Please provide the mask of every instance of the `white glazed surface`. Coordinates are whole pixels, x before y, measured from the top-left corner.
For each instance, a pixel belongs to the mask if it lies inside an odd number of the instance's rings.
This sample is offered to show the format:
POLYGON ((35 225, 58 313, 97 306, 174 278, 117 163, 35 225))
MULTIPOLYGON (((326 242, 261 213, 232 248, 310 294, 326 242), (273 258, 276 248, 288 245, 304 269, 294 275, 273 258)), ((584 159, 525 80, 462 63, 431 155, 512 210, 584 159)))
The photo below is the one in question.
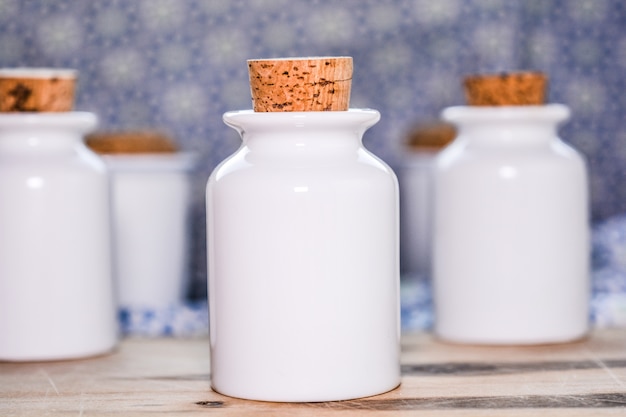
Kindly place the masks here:
POLYGON ((209 265, 209 291, 212 385, 218 392, 235 397, 273 401, 327 401, 363 397, 391 390, 399 384, 399 335, 398 200, 397 181, 392 170, 362 147, 361 137, 365 130, 378 121, 379 113, 372 110, 351 110, 346 112, 274 113, 233 112, 224 114, 225 123, 243 133, 243 144, 239 151, 220 165, 210 177, 207 190, 209 265))
POLYGON ((188 222, 191 188, 189 173, 194 165, 194 157, 190 154, 182 153, 167 155, 108 155, 103 158, 108 166, 112 180, 117 293, 120 306, 126 308, 142 308, 161 309, 182 303, 186 294, 189 226, 188 222))
POLYGON ((400 185, 401 221, 401 261, 402 273, 408 276, 431 277, 432 244, 432 215, 433 193, 433 177, 434 165, 437 151, 419 151, 411 151, 407 156, 398 173, 400 185))
POLYGON ((60 114, 0 114, 0 247, 0 359, 13 361, 67 359, 103 353, 113 348, 117 338, 117 325, 112 280, 108 182, 104 165, 82 142, 82 136, 97 126, 94 114, 76 112, 60 114))
POLYGON ((73 69, 47 68, 15 67, 17 68, 0 68, 0 78, 25 78, 46 79, 57 78, 72 79, 77 77, 78 72, 73 69))
POLYGON ((456 342, 495 344, 529 344, 563 342, 583 337, 588 329, 589 269, 589 238, 587 180, 585 163, 580 155, 557 137, 556 126, 569 117, 569 109, 561 105, 491 108, 454 107, 444 110, 443 118, 457 125, 459 133, 455 141, 440 154, 437 161, 434 239, 434 274, 435 332, 439 337, 456 342))

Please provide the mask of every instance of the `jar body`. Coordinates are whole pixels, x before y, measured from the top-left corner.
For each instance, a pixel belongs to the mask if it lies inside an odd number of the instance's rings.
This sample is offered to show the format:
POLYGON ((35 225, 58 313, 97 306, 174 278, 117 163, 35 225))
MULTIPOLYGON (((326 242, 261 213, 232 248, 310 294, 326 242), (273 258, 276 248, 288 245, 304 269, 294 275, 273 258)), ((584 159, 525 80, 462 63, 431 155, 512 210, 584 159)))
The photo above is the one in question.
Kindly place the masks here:
POLYGON ((346 112, 259 113, 237 112, 224 114, 224 121, 242 134, 243 146, 212 173, 207 188, 209 267, 209 291, 212 385, 219 393, 242 398, 275 401, 327 401, 363 397, 391 390, 399 384, 399 335, 398 185, 394 174, 386 165, 363 148, 361 142, 362 133, 379 119, 378 112, 370 110, 351 110, 346 112))
POLYGON ((113 348, 117 338, 116 316, 112 282, 108 183, 103 163, 82 144, 82 136, 96 126, 96 118, 93 114, 74 112, 61 114, 0 115, 0 250, 0 359, 18 361, 66 359, 100 354, 113 348))
POLYGON ((410 151, 399 173, 401 202, 401 270, 403 279, 431 279, 432 241, 432 218, 433 170, 437 152, 433 150, 426 151, 422 150, 410 151))
POLYGON ((112 184, 117 299, 120 307, 131 311, 145 309, 165 309, 183 303, 187 290, 188 279, 189 227, 189 215, 191 199, 191 186, 190 173, 194 164, 194 155, 185 153, 159 155, 105 155, 103 158, 109 170, 112 184))
POLYGON ((531 344, 564 342, 583 337, 588 330, 589 268, 589 228, 586 166, 581 156, 556 136, 556 125, 569 117, 569 109, 560 105, 490 108, 446 108, 443 117, 459 126, 458 138, 438 156, 435 176, 436 188, 434 238, 434 277, 435 331, 440 338, 465 343, 504 344, 531 344))

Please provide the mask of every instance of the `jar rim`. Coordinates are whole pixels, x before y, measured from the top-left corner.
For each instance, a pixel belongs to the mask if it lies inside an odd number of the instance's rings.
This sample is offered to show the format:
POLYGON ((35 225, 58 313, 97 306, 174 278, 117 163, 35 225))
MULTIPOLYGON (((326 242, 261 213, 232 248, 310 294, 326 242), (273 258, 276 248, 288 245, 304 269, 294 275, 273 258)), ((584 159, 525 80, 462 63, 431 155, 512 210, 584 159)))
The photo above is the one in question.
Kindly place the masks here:
POLYGON ((442 119, 453 123, 460 122, 468 122, 475 121, 480 122, 504 120, 510 121, 531 119, 560 122, 569 119, 571 112, 567 105, 555 103, 554 104, 538 105, 512 106, 453 106, 444 109, 441 114, 442 119))
POLYGON ((70 112, 28 112, 0 113, 0 127, 39 127, 43 126, 48 127, 59 127, 81 125, 88 127, 95 127, 98 122, 98 118, 96 114, 90 112, 78 111, 70 112))
POLYGON ((174 153, 150 154, 104 154, 100 155, 110 169, 112 173, 127 172, 189 172, 196 168, 198 160, 198 154, 191 152, 178 152, 174 153))
POLYGON ((0 78, 31 79, 50 79, 54 78, 75 79, 78 74, 77 70, 69 68, 24 67, 16 67, 14 68, 0 68, 0 78))
POLYGON ((305 125, 310 126, 323 126, 331 128, 351 123, 361 123, 369 127, 378 122, 380 118, 380 114, 377 110, 371 109, 356 109, 352 108, 346 111, 328 111, 294 112, 256 112, 250 109, 246 110, 232 111, 224 113, 223 118, 224 123, 232 127, 237 128, 241 123, 250 124, 261 126, 290 126, 301 127, 305 125))

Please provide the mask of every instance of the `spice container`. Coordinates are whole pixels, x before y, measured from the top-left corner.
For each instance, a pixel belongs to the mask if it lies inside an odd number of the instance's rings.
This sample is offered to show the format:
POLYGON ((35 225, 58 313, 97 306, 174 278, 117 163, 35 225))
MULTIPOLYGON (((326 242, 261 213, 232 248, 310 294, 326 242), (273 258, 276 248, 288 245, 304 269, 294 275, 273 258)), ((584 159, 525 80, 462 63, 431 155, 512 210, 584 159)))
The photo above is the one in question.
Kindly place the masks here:
POLYGON ((180 152, 174 142, 167 136, 157 132, 140 131, 111 133, 101 132, 87 137, 87 145, 100 154, 108 167, 112 184, 114 239, 116 266, 116 282, 118 302, 121 309, 158 311, 182 304, 185 298, 188 284, 189 242, 189 215, 191 199, 191 172, 195 165, 195 156, 187 152, 180 152))
POLYGON ((432 224, 433 186, 434 164, 439 151, 449 143, 454 137, 456 132, 453 126, 447 123, 429 123, 418 125, 410 131, 403 160, 398 172, 400 188, 401 218, 401 271, 404 279, 431 279, 432 242, 432 224))
POLYGON ((0 360, 24 361, 69 359, 104 353, 112 349, 117 341, 117 328, 112 279, 108 181, 104 165, 83 143, 83 136, 95 128, 97 121, 95 114, 72 111, 74 71, 45 69, 0 69, 0 99, 2 103, 0 117, 0 252, 0 360))
POLYGON ((585 163, 581 155, 557 136, 557 126, 569 118, 570 112, 566 106, 558 104, 543 104, 546 77, 536 73, 471 77, 466 82, 471 105, 447 108, 441 116, 458 127, 458 136, 438 157, 436 167, 436 189, 434 243, 434 276, 435 332, 441 338, 456 342, 486 344, 538 344, 570 341, 584 336, 588 329, 589 270, 589 242, 587 176, 585 163))
POLYGON ((225 113, 224 122, 241 134, 243 143, 240 149, 216 168, 208 181, 207 192, 210 330, 212 387, 220 393, 241 398, 272 401, 325 401, 357 398, 386 392, 400 384, 399 359, 398 184, 391 169, 362 146, 362 134, 380 119, 376 110, 347 109, 353 62, 350 57, 249 60, 254 110, 225 113))

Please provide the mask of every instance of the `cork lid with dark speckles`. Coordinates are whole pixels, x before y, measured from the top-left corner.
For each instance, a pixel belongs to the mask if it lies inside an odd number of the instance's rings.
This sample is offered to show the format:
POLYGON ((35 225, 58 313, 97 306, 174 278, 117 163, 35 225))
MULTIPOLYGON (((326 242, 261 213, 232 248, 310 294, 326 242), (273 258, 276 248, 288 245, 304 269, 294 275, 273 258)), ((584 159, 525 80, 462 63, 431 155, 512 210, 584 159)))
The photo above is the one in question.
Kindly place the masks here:
POLYGON ((248 65, 254 112, 330 111, 345 111, 349 109, 349 104, 353 65, 352 57, 310 57, 302 58, 258 59, 248 60, 248 65))
POLYGON ((510 72, 512 73, 488 74, 473 75, 465 77, 464 84, 466 99, 468 104, 472 106, 510 106, 533 105, 545 105, 547 85, 548 80, 546 75, 540 72, 510 72))
POLYGON ((74 105, 75 87, 77 71, 69 69, 41 68, 5 68, 0 70, 0 112, 67 112, 72 110, 74 105))

